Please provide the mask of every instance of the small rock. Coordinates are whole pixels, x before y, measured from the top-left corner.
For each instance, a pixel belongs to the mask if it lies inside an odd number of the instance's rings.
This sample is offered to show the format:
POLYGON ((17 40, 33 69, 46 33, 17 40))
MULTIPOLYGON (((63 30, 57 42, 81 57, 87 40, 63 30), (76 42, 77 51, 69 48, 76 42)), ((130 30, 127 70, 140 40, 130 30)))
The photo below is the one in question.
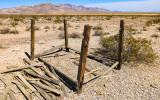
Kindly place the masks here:
POLYGON ((155 88, 157 88, 155 85, 151 84, 150 83, 150 87, 155 88))
POLYGON ((97 91, 98 96, 99 95, 103 95, 103 91, 97 91))
POLYGON ((109 85, 110 84, 103 84, 105 85, 103 86, 107 88, 109 85))

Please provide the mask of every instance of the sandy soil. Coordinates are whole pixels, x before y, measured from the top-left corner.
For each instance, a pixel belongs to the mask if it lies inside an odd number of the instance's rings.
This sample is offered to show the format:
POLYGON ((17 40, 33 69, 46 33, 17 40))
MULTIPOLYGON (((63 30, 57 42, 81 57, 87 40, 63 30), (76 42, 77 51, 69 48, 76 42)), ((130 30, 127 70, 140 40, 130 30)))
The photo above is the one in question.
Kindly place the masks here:
MULTIPOLYGON (((96 85, 86 92, 81 93, 79 96, 72 91, 66 88, 69 94, 69 97, 63 97, 60 99, 69 100, 67 99, 75 100, 79 99, 86 100, 86 99, 91 100, 126 100, 130 99, 139 100, 159 100, 160 96, 160 62, 158 57, 156 62, 152 64, 138 64, 137 67, 134 67, 129 64, 125 63, 120 71, 114 70, 109 73, 110 77, 103 77, 96 85), (97 94, 98 90, 99 91, 103 92, 102 96, 97 94), (104 87, 104 84, 107 84, 107 87, 104 87)), ((30 32, 26 31, 26 26, 31 26, 28 22, 27 24, 21 24, 16 27, 20 34, 15 35, 11 34, 0 34, 0 67, 2 71, 8 67, 6 66, 16 65, 16 66, 20 65, 24 65, 23 60, 26 57, 25 52, 28 52, 30 55, 30 32)), ((109 32, 110 34, 106 36, 110 36, 118 33, 119 29, 119 23, 121 19, 125 19, 125 24, 129 26, 130 25, 134 25, 132 26, 142 33, 133 36, 137 37, 145 38, 152 41, 152 46, 157 55, 160 55, 160 39, 151 37, 152 34, 160 34, 160 31, 155 29, 160 25, 158 24, 147 27, 147 31, 143 31, 143 27, 145 24, 145 22, 152 18, 145 18, 147 17, 141 18, 131 19, 121 18, 113 18, 110 20, 101 21, 100 23, 103 27, 105 32, 109 32)), ((39 26, 41 30, 37 31, 36 32, 35 53, 38 53, 53 47, 53 46, 57 46, 64 43, 64 39, 59 39, 57 35, 61 32, 57 28, 60 26, 63 26, 63 24, 54 24, 56 29, 50 29, 46 32, 44 28, 46 26, 52 27, 53 23, 44 23, 36 22, 36 26, 39 26)), ((60 70, 64 71, 64 69, 68 69, 68 71, 74 70, 74 74, 70 76, 76 81, 75 75, 77 74, 76 70, 78 67, 74 64, 72 59, 67 60, 72 57, 76 55, 68 54, 65 56, 51 59, 57 62, 52 64, 58 67, 58 65, 60 70), (64 59, 63 61, 59 59, 64 59)), ((68 28, 69 35, 73 32, 77 32, 82 33, 83 31, 84 25, 88 24, 92 26, 95 26, 99 24, 99 20, 93 20, 89 21, 80 21, 80 28, 76 28, 77 25, 79 25, 79 22, 75 22, 67 21, 72 26, 68 28)), ((92 36, 94 32, 92 29, 89 46, 89 52, 92 52, 96 48, 100 47, 99 42, 100 36, 92 36)), ((100 71, 96 73, 100 73, 109 68, 104 65, 89 59, 87 59, 87 67, 93 68, 102 68, 105 69, 100 71)), ((74 48, 80 51, 81 45, 81 39, 77 39, 69 38, 69 45, 74 48)), ((0 80, 0 97, 2 94, 4 89, 4 85, 0 80)), ((0 28, 9 27, 14 28, 9 25, 3 25, 5 26, 0 26, 0 28)), ((91 82, 84 86, 84 90, 88 86, 91 82)), ((9 75, 3 75, 4 77, 9 78, 9 75)), ((68 72, 69 76, 71 72, 68 72)), ((87 77, 92 77, 91 75, 87 77)), ((21 96, 18 98, 21 98, 22 94, 21 96)))

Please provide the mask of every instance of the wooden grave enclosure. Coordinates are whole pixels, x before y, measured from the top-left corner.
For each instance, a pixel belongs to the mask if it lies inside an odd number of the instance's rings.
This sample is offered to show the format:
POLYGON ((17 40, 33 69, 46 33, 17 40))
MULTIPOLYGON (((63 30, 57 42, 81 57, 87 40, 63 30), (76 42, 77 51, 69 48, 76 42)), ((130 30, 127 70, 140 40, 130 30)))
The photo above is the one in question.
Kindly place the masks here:
MULTIPOLYGON (((105 64, 103 61, 103 59, 99 57, 97 57, 91 54, 87 54, 89 42, 89 40, 91 29, 90 25, 85 25, 84 27, 84 31, 83 35, 84 37, 82 41, 81 50, 81 51, 76 50, 68 46, 68 34, 67 25, 67 21, 68 20, 64 19, 64 32, 65 40, 65 44, 63 45, 58 46, 51 49, 43 52, 39 54, 38 54, 34 56, 39 58, 38 59, 51 68, 54 68, 55 72, 67 82, 67 84, 72 85, 70 86, 74 88, 73 89, 77 91, 78 94, 82 92, 83 81, 84 75, 86 68, 85 70, 86 59, 87 57, 91 59, 93 59, 99 62, 103 62, 105 64), (77 82, 74 81, 67 76, 62 73, 59 71, 53 66, 52 66, 47 62, 40 57, 50 52, 53 52, 54 50, 58 50, 62 51, 60 50, 65 49, 67 53, 68 52, 70 51, 68 50, 72 50, 76 53, 80 54, 79 69, 78 68, 77 78, 77 82)), ((121 20, 120 23, 119 40, 119 48, 118 59, 106 72, 101 75, 98 75, 96 74, 95 78, 89 80, 97 79, 101 79, 99 78, 101 77, 114 68, 119 70, 121 69, 122 61, 122 54, 123 46, 124 30, 124 20, 121 20)), ((89 71, 88 73, 94 74, 94 71, 87 69, 89 71)), ((35 38, 30 38, 33 39, 33 40, 30 41, 34 41, 34 39, 35 38)), ((34 43, 30 43, 33 45, 34 45, 34 43)), ((31 51, 35 51, 33 50, 31 49, 31 51)), ((33 47, 35 46, 30 46, 33 47)), ((32 35, 34 35, 33 33, 32 35)))
POLYGON ((104 58, 88 53, 89 39, 90 41, 91 26, 89 25, 85 25, 84 28, 83 37, 81 47, 81 51, 76 50, 69 46, 68 38, 67 21, 68 20, 64 19, 64 28, 65 44, 60 45, 55 47, 53 47, 50 49, 37 54, 34 52, 35 36, 35 29, 34 31, 35 20, 31 18, 31 50, 30 59, 24 57, 24 61, 26 66, 20 66, 8 69, 0 72, 0 76, 3 74, 7 73, 11 73, 12 77, 9 83, 6 79, 5 79, 1 77, 0 79, 6 86, 6 88, 3 95, 1 100, 5 100, 7 96, 7 93, 10 97, 10 98, 14 100, 14 98, 15 98, 13 94, 15 89, 11 86, 13 82, 13 84, 15 84, 25 97, 27 99, 32 100, 32 94, 36 95, 39 99, 45 99, 49 100, 54 98, 55 100, 57 95, 60 96, 63 94, 66 96, 67 94, 63 86, 62 87, 62 83, 78 93, 79 95, 82 91, 82 87, 87 83, 92 82, 85 90, 86 91, 92 87, 99 80, 109 72, 113 69, 117 69, 120 70, 122 65, 122 52, 123 48, 124 28, 124 21, 122 20, 120 21, 119 42, 119 46, 118 59, 114 61, 114 63, 102 73, 97 75, 96 71, 100 69, 93 69, 93 70, 86 68, 86 62, 87 58, 91 59, 104 64, 107 65, 107 62, 104 62, 104 60, 109 58, 104 58), (79 54, 80 58, 79 63, 77 63, 78 66, 77 81, 74 80, 60 71, 54 66, 48 62, 44 59, 42 57, 51 53, 55 53, 63 51, 65 50, 66 54, 73 50, 75 54, 79 54), (88 75, 91 74, 95 76, 91 78, 84 82, 84 75, 88 75), (87 71, 86 73, 84 72, 87 71))

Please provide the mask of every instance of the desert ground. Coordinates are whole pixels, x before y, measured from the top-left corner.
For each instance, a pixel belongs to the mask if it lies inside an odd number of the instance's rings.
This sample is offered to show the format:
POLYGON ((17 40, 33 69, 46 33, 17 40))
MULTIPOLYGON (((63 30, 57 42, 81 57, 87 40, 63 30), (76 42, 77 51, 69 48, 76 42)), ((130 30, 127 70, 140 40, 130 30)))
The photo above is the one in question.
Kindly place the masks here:
MULTIPOLYGON (((85 89, 90 83, 89 83, 83 87, 83 91, 79 96, 74 92, 66 87, 65 88, 68 94, 67 98, 63 96, 57 99, 66 100, 159 100, 160 96, 160 62, 159 57, 156 60, 154 63, 137 63, 139 64, 123 62, 122 69, 118 71, 114 69, 107 74, 110 76, 105 76, 90 89, 88 91, 84 91, 85 89)), ((160 56, 160 37, 159 39, 160 32, 156 27, 160 27, 160 23, 151 25, 146 27, 145 23, 150 20, 156 19, 157 17, 142 16, 133 18, 132 16, 125 17, 125 16, 119 17, 121 16, 114 16, 110 18, 106 19, 100 16, 98 17, 91 17, 89 18, 85 17, 78 21, 75 16, 68 20, 68 34, 76 33, 82 36, 84 25, 89 24, 92 28, 90 37, 89 48, 88 52, 92 53, 96 49, 101 47, 100 43, 101 36, 94 36, 95 30, 94 32, 93 27, 98 26, 98 25, 103 27, 103 32, 105 33, 104 37, 108 37, 114 35, 118 33, 120 28, 120 20, 125 20, 125 26, 132 26, 133 29, 137 29, 133 33, 134 38, 146 38, 147 40, 151 40, 153 50, 155 51, 157 55, 160 56), (153 36, 154 33, 157 36, 153 36)), ((18 24, 15 28, 10 24, 13 20, 10 18, 0 18, 0 29, 8 28, 11 30, 15 29, 19 31, 19 34, 0 34, 0 70, 5 70, 9 66, 24 66, 23 58, 27 57, 25 53, 26 52, 30 54, 30 40, 31 34, 30 30, 26 31, 27 27, 30 27, 31 21, 30 23, 30 18, 25 18, 22 22, 17 20, 18 24)), ((36 20, 35 26, 39 28, 35 32, 35 54, 49 49, 55 46, 62 45, 65 41, 60 38, 60 34, 63 34, 63 22, 59 23, 52 22, 56 19, 47 20, 46 18, 41 17, 36 20)), ((53 66, 57 67, 60 71, 64 72, 76 81, 76 77, 78 69, 77 65, 73 63, 75 61, 72 59, 68 59, 78 55, 74 55, 71 53, 67 54, 67 55, 56 58, 51 58, 47 60, 52 62, 53 66)), ((90 67, 92 69, 99 68, 105 69, 97 72, 98 74, 104 71, 107 66, 93 60, 87 58, 87 62, 86 66, 90 67)), ((81 50, 82 37, 78 38, 69 38, 69 46, 77 50, 81 50)), ((0 95, 1 97, 5 88, 3 82, 0 81, 0 95)), ((25 99, 22 93, 18 93, 14 96, 19 100, 25 99)), ((9 79, 11 78, 11 74, 2 74, 3 78, 9 79)), ((124 34, 128 34, 126 30, 124 34)), ((91 75, 87 78, 92 77, 91 75)))

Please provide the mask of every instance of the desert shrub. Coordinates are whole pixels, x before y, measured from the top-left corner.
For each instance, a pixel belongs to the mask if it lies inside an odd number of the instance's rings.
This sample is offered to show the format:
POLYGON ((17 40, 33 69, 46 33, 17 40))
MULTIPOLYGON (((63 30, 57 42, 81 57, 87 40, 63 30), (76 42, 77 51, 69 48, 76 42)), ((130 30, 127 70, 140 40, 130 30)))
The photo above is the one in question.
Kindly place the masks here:
POLYGON ((58 23, 62 23, 63 21, 59 18, 58 18, 53 22, 58 23))
POLYGON ((16 22, 11 22, 12 27, 16 27, 14 26, 18 25, 18 22, 14 21, 16 22))
POLYGON ((61 31, 58 36, 60 39, 64 39, 65 37, 64 35, 64 31, 61 31))
POLYGON ((74 32, 70 34, 69 37, 70 38, 81 38, 81 37, 80 33, 76 32, 74 32))
MULTIPOLYGON (((156 60, 156 55, 152 48, 151 43, 152 42, 145 39, 139 38, 137 39, 130 35, 126 35, 128 36, 125 36, 124 40, 123 53, 123 61, 130 62, 144 62, 149 63, 154 62, 155 58, 156 60)), ((117 59, 118 57, 118 48, 119 40, 119 36, 118 34, 116 35, 104 38, 101 39, 100 43, 102 46, 104 50, 103 54, 102 51, 101 53, 107 57, 112 57, 110 58, 117 59)))
POLYGON ((128 34, 136 34, 137 29, 135 29, 131 26, 125 26, 125 29, 128 34))
POLYGON ((53 25, 52 28, 53 30, 57 28, 53 25))
POLYGON ((99 25, 94 27, 93 26, 93 30, 103 30, 103 27, 99 25))
POLYGON ((146 26, 151 26, 152 24, 156 24, 160 23, 160 19, 152 19, 154 20, 150 20, 145 23, 146 26))
POLYGON ((58 30, 62 31, 63 29, 64 31, 64 27, 60 26, 59 25, 58 30))
POLYGON ((159 35, 157 34, 152 34, 151 37, 155 38, 159 38, 159 35))
POLYGON ((3 25, 3 24, 0 20, 0 26, 3 25))
POLYGON ((2 28, 4 29, 0 29, 0 34, 7 34, 11 31, 10 30, 9 28, 2 28))
POLYGON ((159 31, 160 31, 160 27, 155 28, 159 31))
POLYGON ((50 29, 50 27, 49 26, 45 26, 44 29, 50 29))
MULTIPOLYGON (((35 32, 36 31, 40 30, 40 27, 38 26, 33 27, 35 28, 35 32)), ((27 25, 26 30, 27 31, 31 31, 31 27, 28 27, 27 25)))
POLYGON ((47 17, 46 20, 51 21, 52 19, 53 18, 47 17))
POLYGON ((19 34, 19 31, 17 30, 10 30, 10 34, 19 34))
MULTIPOLYGON (((81 34, 77 32, 72 32, 74 33, 68 34, 68 38, 81 38, 81 34)), ((60 39, 64 39, 65 38, 64 31, 61 31, 59 35, 58 36, 60 39)))
POLYGON ((104 32, 101 30, 95 30, 93 36, 99 36, 104 35, 104 32))
POLYGON ((0 29, 0 34, 19 34, 19 31, 17 30, 11 30, 8 28, 3 28, 5 29, 0 29))

